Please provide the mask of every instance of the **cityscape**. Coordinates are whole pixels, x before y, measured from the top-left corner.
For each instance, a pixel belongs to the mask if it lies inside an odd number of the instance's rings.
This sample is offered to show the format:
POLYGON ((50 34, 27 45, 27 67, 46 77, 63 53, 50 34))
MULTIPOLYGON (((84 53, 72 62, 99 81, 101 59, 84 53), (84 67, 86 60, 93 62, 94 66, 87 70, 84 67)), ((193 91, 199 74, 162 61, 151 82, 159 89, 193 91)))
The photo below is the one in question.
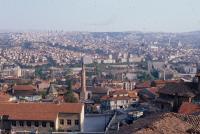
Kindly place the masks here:
MULTIPOLYGON (((71 13, 67 21, 65 19, 71 10, 70 6, 78 11, 85 7, 90 6, 96 10, 94 11, 95 21, 102 18, 107 15, 102 11, 96 15, 95 13, 100 9, 108 10, 107 4, 112 6, 111 1, 103 3, 97 0, 92 1, 88 0, 83 7, 78 6, 70 0, 57 2, 49 0, 44 0, 46 3, 30 0, 30 4, 23 1, 19 4, 10 1, 0 0, 0 5, 5 3, 5 8, 13 4, 17 4, 5 16, 10 14, 17 15, 19 10, 20 15, 16 18, 9 18, 3 16, 4 7, 0 8, 2 23, 0 21, 0 134, 196 134, 200 133, 200 27, 194 25, 193 29, 185 29, 189 21, 183 22, 175 28, 170 24, 175 30, 161 29, 150 30, 155 25, 144 25, 151 28, 146 30, 142 28, 137 21, 131 24, 132 19, 124 18, 130 21, 129 29, 120 30, 114 26, 120 22, 120 27, 124 28, 122 24, 127 24, 116 19, 114 23, 110 20, 106 27, 95 24, 95 30, 90 29, 86 24, 86 30, 78 27, 82 25, 81 16, 89 17, 84 14, 71 13), (55 16, 59 16, 64 19, 54 21, 47 17, 37 21, 33 21, 30 17, 41 16, 36 12, 40 11, 40 6, 47 10, 44 15, 50 15, 54 20, 55 16), (79 16, 80 20, 76 23, 71 21, 73 14, 79 16), (23 2, 26 6, 25 9, 30 8, 30 10, 21 14, 21 8, 23 2), (62 27, 65 23, 74 29, 79 28, 79 30, 66 29, 62 27), (48 6, 56 6, 54 15, 48 6), (131 25, 137 25, 141 30, 136 29, 132 29, 131 25), (49 27, 51 23, 55 23, 58 28, 49 27), (15 21, 11 24, 4 21, 9 19, 15 21), (61 7, 64 3, 69 5, 65 8, 61 7), (18 24, 18 19, 26 21, 18 24), (36 2, 41 4, 35 9, 36 2), (58 14, 63 9, 67 12, 58 14), (25 23, 30 19, 31 25, 25 23), (40 21, 46 21, 45 25, 40 21), (41 24, 44 29, 38 26, 41 24), (33 8, 29 7, 33 3, 33 8), (177 29, 183 26, 181 30, 177 29), (43 7, 45 3, 47 7, 43 7)), ((131 3, 140 5, 141 3, 136 0, 135 3, 127 0, 124 4, 115 2, 110 10, 120 12, 117 7, 125 9, 131 3)), ((194 1, 189 4, 193 5, 192 11, 200 10, 194 7, 199 3, 194 1)), ((164 6, 156 0, 152 0, 155 5, 164 6)), ((185 2, 179 5, 184 11, 185 2)), ((186 20, 192 15, 188 12, 189 16, 185 15, 186 20)), ((89 11, 81 11, 85 13, 91 14, 89 11)), ((171 21, 177 18, 170 17, 171 21)), ((150 20, 156 19, 149 16, 150 20)), ((172 7, 174 11, 179 10, 172 7)), ((162 15, 158 20, 162 20, 162 15)), ((196 20, 200 19, 197 15, 196 20)), ((165 29, 165 23, 162 24, 165 29)))

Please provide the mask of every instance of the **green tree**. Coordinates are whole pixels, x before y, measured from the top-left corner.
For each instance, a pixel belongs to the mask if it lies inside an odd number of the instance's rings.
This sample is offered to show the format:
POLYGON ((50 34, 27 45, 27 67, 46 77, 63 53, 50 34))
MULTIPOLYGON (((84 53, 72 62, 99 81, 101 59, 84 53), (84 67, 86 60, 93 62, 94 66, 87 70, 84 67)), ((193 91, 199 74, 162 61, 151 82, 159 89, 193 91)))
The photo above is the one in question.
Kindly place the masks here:
POLYGON ((96 61, 94 64, 95 70, 95 74, 98 76, 100 76, 101 70, 99 65, 96 61))
POLYGON ((151 76, 145 72, 139 72, 141 73, 137 76, 138 80, 143 81, 145 81, 152 80, 151 76))
POLYGON ((42 71, 42 67, 36 67, 35 71, 35 75, 41 77, 43 75, 42 71))
POLYGON ((155 69, 153 69, 152 73, 151 71, 152 76, 154 76, 157 80, 159 77, 159 71, 155 69))
POLYGON ((67 81, 68 88, 64 95, 64 98, 65 102, 76 103, 78 102, 77 98, 75 97, 73 91, 72 92, 72 87, 71 80, 67 81))

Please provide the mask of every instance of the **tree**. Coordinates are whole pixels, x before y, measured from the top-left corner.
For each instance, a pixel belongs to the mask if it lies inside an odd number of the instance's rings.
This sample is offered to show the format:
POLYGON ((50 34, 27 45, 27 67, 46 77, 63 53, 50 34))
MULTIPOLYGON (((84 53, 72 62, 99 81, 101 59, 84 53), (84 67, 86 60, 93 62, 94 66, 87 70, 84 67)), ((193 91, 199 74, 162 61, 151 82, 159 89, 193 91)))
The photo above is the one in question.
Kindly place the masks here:
POLYGON ((42 71, 42 67, 36 67, 35 70, 35 75, 41 77, 43 75, 42 71))
POLYGON ((155 69, 153 69, 151 73, 153 77, 154 76, 157 80, 159 77, 159 71, 155 69))
POLYGON ((42 99, 46 99, 45 98, 47 94, 47 92, 45 91, 41 91, 40 94, 42 97, 42 99))
POLYGON ((98 76, 100 76, 101 72, 101 70, 99 65, 96 61, 94 64, 95 70, 95 74, 98 76))
POLYGON ((143 81, 152 80, 151 76, 145 72, 141 72, 137 77, 140 81, 143 81))
POLYGON ((64 93, 64 98, 65 102, 75 103, 78 102, 77 98, 75 97, 73 93, 71 84, 71 80, 67 81, 68 88, 65 94, 64 93))

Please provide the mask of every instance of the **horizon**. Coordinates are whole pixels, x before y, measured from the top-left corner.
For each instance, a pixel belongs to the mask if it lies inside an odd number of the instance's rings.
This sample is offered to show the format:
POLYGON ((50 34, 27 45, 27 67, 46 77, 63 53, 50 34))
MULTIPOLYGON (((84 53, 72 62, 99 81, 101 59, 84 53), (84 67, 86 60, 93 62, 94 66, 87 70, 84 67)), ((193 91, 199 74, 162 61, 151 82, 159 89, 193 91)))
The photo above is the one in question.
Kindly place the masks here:
POLYGON ((178 33, 196 31, 200 31, 200 8, 197 6, 200 5, 200 1, 196 0, 189 1, 187 0, 167 0, 169 1, 161 0, 153 0, 149 1, 143 0, 128 0, 124 1, 120 0, 85 0, 84 1, 78 0, 61 0, 57 1, 53 0, 42 0, 44 1, 36 0, 22 0, 18 1, 6 0, 0 0, 0 14, 1 22, 0 27, 1 31, 56 31, 79 32, 126 32, 135 31, 148 32, 178 33))
POLYGON ((177 32, 163 31, 77 31, 79 30, 75 31, 77 30, 72 31, 62 30, 41 30, 43 29, 39 30, 8 30, 0 29, 0 33, 21 33, 19 32, 25 33, 32 32, 32 33, 36 32, 34 33, 41 32, 57 32, 72 33, 144 33, 142 34, 151 33, 161 33, 166 34, 164 33, 170 34, 174 34, 189 33, 200 32, 200 30, 186 31, 177 32))

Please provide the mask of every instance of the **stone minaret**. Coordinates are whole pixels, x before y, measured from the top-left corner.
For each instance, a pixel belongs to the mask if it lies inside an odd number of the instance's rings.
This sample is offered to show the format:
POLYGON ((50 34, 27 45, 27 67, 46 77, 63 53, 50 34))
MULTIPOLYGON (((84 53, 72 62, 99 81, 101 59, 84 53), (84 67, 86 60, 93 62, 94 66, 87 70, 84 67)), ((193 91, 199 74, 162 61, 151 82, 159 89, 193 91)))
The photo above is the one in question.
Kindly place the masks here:
POLYGON ((80 100, 82 100, 82 101, 87 99, 86 86, 86 75, 84 62, 82 60, 82 65, 81 78, 81 89, 80 96, 80 100))

